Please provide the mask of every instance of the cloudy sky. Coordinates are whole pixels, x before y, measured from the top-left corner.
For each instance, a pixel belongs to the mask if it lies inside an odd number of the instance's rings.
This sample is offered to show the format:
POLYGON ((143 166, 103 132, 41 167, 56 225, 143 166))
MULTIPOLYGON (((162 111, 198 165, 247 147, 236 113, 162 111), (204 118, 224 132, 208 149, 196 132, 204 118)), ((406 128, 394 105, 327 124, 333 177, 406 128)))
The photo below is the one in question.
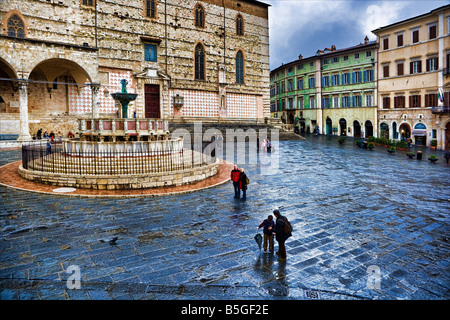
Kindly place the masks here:
POLYGON ((426 13, 436 8, 449 4, 449 0, 419 0, 411 1, 403 0, 399 1, 345 0, 259 0, 270 5, 269 14, 270 53, 270 70, 275 69, 283 63, 287 63, 297 59, 300 53, 305 57, 313 56, 317 50, 334 45, 339 49, 348 47, 362 43, 366 35, 372 40, 377 39, 371 31, 379 27, 426 13))

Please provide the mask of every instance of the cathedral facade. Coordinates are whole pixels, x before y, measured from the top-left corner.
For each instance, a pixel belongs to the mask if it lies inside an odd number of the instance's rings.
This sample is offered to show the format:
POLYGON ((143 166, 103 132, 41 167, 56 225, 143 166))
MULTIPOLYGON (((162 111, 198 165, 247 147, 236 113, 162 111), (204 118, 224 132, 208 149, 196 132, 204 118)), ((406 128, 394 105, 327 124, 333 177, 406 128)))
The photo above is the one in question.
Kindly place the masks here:
POLYGON ((129 105, 127 117, 164 119, 174 122, 261 122, 270 117, 268 4, 252 0, 112 0, 4 0, 0 9, 0 134, 18 134, 18 140, 30 140, 38 129, 66 136, 69 130, 75 131, 78 119, 96 119, 118 115, 118 104, 110 95, 121 90, 121 80, 126 79, 128 92, 138 94, 137 99, 129 105))

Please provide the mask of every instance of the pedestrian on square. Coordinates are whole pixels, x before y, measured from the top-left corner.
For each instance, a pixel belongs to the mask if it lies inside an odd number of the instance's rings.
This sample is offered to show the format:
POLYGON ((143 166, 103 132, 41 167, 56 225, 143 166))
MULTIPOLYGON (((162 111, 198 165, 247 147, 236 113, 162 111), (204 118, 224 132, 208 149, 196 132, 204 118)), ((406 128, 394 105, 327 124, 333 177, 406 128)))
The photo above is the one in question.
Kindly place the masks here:
POLYGON ((49 137, 47 130, 46 132, 45 130, 43 138, 44 137, 46 139, 50 138, 49 137))
POLYGON ((275 237, 278 243, 279 249, 277 253, 278 257, 279 255, 279 260, 282 261, 286 260, 286 253, 285 242, 292 234, 292 228, 289 222, 286 217, 281 215, 279 211, 280 210, 274 210, 273 213, 275 215, 276 219, 275 229, 274 231, 275 237))
POLYGON ((273 253, 274 247, 273 232, 274 226, 275 228, 275 223, 273 220, 273 216, 269 214, 268 218, 263 221, 257 228, 258 231, 262 226, 263 228, 263 234, 264 236, 263 241, 263 245, 264 253, 267 253, 267 249, 269 249, 268 254, 273 253))
POLYGON ((238 167, 236 166, 234 166, 234 168, 231 172, 231 179, 233 184, 234 190, 235 193, 234 198, 240 198, 240 191, 239 182, 240 172, 238 167))
POLYGON ((446 162, 447 166, 449 164, 450 156, 450 151, 448 150, 447 150, 444 155, 445 160, 446 158, 446 162))
POLYGON ((37 132, 36 136, 38 140, 41 140, 42 138, 42 128, 40 128, 37 132))
POLYGON ((242 199, 240 200, 245 201, 246 201, 246 196, 247 186, 249 182, 249 181, 245 172, 243 168, 240 169, 239 182, 239 186, 243 193, 242 199))

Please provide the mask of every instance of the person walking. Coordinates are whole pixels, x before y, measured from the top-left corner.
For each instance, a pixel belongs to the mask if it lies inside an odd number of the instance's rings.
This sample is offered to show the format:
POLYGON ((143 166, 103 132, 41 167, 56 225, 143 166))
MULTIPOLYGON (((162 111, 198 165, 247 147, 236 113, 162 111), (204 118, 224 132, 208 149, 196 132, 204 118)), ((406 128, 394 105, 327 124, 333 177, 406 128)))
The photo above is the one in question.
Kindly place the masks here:
POLYGON ((263 241, 263 245, 264 253, 267 253, 267 248, 268 250, 269 248, 268 253, 273 253, 274 247, 273 232, 274 226, 275 228, 275 223, 273 220, 273 216, 269 214, 268 218, 263 221, 257 228, 258 231, 262 226, 263 228, 263 234, 264 236, 263 241))
POLYGON ((240 191, 239 182, 240 172, 237 166, 234 166, 234 168, 231 172, 231 179, 233 184, 234 190, 235 193, 234 198, 240 198, 240 191))
POLYGON ((444 157, 446 160, 446 165, 450 164, 449 163, 450 157, 450 151, 448 150, 447 150, 444 155, 444 157))
POLYGON ((278 243, 279 249, 277 253, 279 257, 278 261, 282 261, 286 260, 286 254, 285 241, 293 234, 291 233, 292 229, 291 226, 289 222, 286 217, 281 215, 279 211, 280 210, 274 210, 273 213, 274 214, 276 218, 275 229, 274 231, 275 237, 278 243))
POLYGON ((249 181, 245 172, 243 168, 240 169, 239 182, 239 186, 243 193, 242 199, 240 200, 245 201, 246 201, 246 196, 247 186, 249 182, 249 181))
POLYGON ((51 153, 51 145, 52 147, 50 139, 47 139, 46 148, 46 155, 50 155, 51 153))

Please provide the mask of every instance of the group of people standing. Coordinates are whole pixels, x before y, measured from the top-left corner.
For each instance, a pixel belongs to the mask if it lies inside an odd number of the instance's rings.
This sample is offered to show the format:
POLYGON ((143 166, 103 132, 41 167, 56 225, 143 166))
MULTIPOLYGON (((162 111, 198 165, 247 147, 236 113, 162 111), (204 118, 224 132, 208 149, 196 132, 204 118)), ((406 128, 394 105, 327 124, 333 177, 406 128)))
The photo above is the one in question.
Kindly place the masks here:
POLYGON ((287 218, 280 214, 279 210, 274 210, 273 213, 276 217, 276 221, 273 220, 273 216, 271 215, 260 224, 257 229, 263 228, 263 245, 264 253, 273 253, 274 249, 274 236, 278 244, 279 249, 276 253, 280 260, 286 260, 286 253, 285 242, 292 234, 292 228, 287 218))
POLYGON ((274 148, 272 144, 268 138, 263 138, 261 145, 260 143, 260 139, 258 134, 257 139, 257 151, 261 150, 265 152, 266 151, 270 153, 270 152, 274 151, 274 148))
POLYGON ((249 182, 249 180, 246 174, 244 169, 242 168, 239 169, 238 166, 234 166, 234 168, 231 172, 231 179, 234 187, 234 191, 235 193, 234 198, 240 199, 244 202, 246 200, 246 196, 247 186, 249 182), (240 192, 242 189, 242 199, 240 196, 240 192))

